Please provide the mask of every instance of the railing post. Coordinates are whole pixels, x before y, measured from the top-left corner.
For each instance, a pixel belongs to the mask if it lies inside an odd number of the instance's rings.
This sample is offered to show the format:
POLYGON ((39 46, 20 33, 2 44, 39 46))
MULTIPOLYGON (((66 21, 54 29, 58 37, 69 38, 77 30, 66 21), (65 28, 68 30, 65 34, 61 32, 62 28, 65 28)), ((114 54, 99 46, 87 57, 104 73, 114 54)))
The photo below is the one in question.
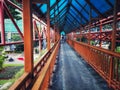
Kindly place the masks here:
POLYGON ((33 1, 29 0, 23 0, 23 20, 24 34, 24 47, 25 61, 25 72, 32 72, 33 70, 33 29, 32 26, 33 28, 32 21, 32 13, 31 9, 32 11, 31 6, 32 8, 31 3, 33 1))
POLYGON ((57 40, 56 39, 56 23, 55 19, 56 13, 55 14, 56 9, 54 7, 54 44, 57 40))
POLYGON ((50 0, 47 0, 47 31, 48 35, 47 40, 47 49, 50 50, 50 0))
POLYGON ((3 7, 4 0, 1 0, 0 3, 0 23, 1 33, 1 37, 0 35, 1 39, 2 44, 5 44, 5 36, 4 23, 4 5, 3 7))
MULTIPOLYGON (((116 29, 117 19, 117 15, 118 1, 120 0, 115 0, 114 7, 114 13, 113 24, 112 37, 112 42, 111 51, 115 52, 113 51, 115 51, 116 41, 116 31, 117 27, 116 29)), ((114 66, 114 60, 113 62, 114 58, 115 57, 111 57, 110 62, 110 73, 109 82, 109 86, 111 86, 111 83, 113 78, 114 72, 114 68, 113 70, 114 66)))
POLYGON ((102 21, 100 21, 100 48, 102 45, 102 21))

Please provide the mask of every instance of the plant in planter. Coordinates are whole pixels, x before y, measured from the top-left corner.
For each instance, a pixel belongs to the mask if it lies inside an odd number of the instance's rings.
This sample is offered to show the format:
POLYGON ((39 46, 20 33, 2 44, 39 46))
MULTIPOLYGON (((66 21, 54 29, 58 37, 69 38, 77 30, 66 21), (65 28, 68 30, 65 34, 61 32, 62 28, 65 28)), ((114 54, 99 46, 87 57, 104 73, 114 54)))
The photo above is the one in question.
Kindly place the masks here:
POLYGON ((80 38, 76 38, 76 41, 80 41, 80 38))
POLYGON ((36 54, 40 52, 39 51, 38 49, 35 49, 35 52, 36 54))
POLYGON ((0 55, 0 71, 3 67, 3 65, 5 58, 3 55, 0 55))
POLYGON ((3 52, 4 47, 0 47, 0 71, 2 69, 5 58, 5 52, 3 52))

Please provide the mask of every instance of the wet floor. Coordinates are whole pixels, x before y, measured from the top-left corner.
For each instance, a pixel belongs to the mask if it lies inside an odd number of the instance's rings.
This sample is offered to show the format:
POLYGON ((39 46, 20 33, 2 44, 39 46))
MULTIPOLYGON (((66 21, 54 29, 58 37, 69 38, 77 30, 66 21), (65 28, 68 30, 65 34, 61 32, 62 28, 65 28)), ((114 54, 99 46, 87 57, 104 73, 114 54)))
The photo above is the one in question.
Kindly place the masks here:
POLYGON ((106 82, 89 66, 73 49, 66 43, 62 43, 60 48, 59 55, 57 62, 55 66, 56 66, 56 68, 53 75, 51 82, 51 84, 49 90, 111 90, 108 86, 106 82))

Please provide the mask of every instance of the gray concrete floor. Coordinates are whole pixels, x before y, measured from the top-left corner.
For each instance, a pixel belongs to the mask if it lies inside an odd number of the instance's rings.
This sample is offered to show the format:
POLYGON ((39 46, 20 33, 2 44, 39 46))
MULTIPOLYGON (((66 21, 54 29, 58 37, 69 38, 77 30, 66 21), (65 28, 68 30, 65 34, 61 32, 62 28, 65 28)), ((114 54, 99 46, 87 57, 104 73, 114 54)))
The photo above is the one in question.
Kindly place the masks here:
POLYGON ((59 55, 56 66, 51 82, 52 82, 50 86, 49 90, 113 90, 111 89, 110 89, 105 81, 90 67, 76 52, 66 43, 62 43, 61 46, 59 53, 59 55))

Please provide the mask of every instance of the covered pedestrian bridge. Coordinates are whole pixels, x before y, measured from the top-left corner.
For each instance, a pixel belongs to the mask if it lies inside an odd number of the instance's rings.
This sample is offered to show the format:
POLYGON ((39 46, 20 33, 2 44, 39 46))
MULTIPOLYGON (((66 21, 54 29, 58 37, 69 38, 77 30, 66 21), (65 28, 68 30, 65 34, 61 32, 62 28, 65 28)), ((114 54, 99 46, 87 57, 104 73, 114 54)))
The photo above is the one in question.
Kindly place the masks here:
POLYGON ((0 0, 0 46, 24 44, 24 73, 8 90, 120 90, 120 0, 0 0), (41 51, 46 48, 46 50, 44 54, 38 58, 39 59, 34 63, 34 51, 43 52, 41 51), (9 18, 17 32, 11 31, 9 34, 10 27, 8 21, 9 18), (13 40, 13 39, 12 35, 18 35, 21 39, 13 40), (38 44, 38 49, 36 50, 34 48, 34 44, 38 44), (13 13, 13 9, 21 14, 13 13), (18 20, 22 20, 21 24, 17 24, 18 20), (20 15, 21 18, 17 17, 20 15), (64 32, 65 34, 60 33, 64 32))

